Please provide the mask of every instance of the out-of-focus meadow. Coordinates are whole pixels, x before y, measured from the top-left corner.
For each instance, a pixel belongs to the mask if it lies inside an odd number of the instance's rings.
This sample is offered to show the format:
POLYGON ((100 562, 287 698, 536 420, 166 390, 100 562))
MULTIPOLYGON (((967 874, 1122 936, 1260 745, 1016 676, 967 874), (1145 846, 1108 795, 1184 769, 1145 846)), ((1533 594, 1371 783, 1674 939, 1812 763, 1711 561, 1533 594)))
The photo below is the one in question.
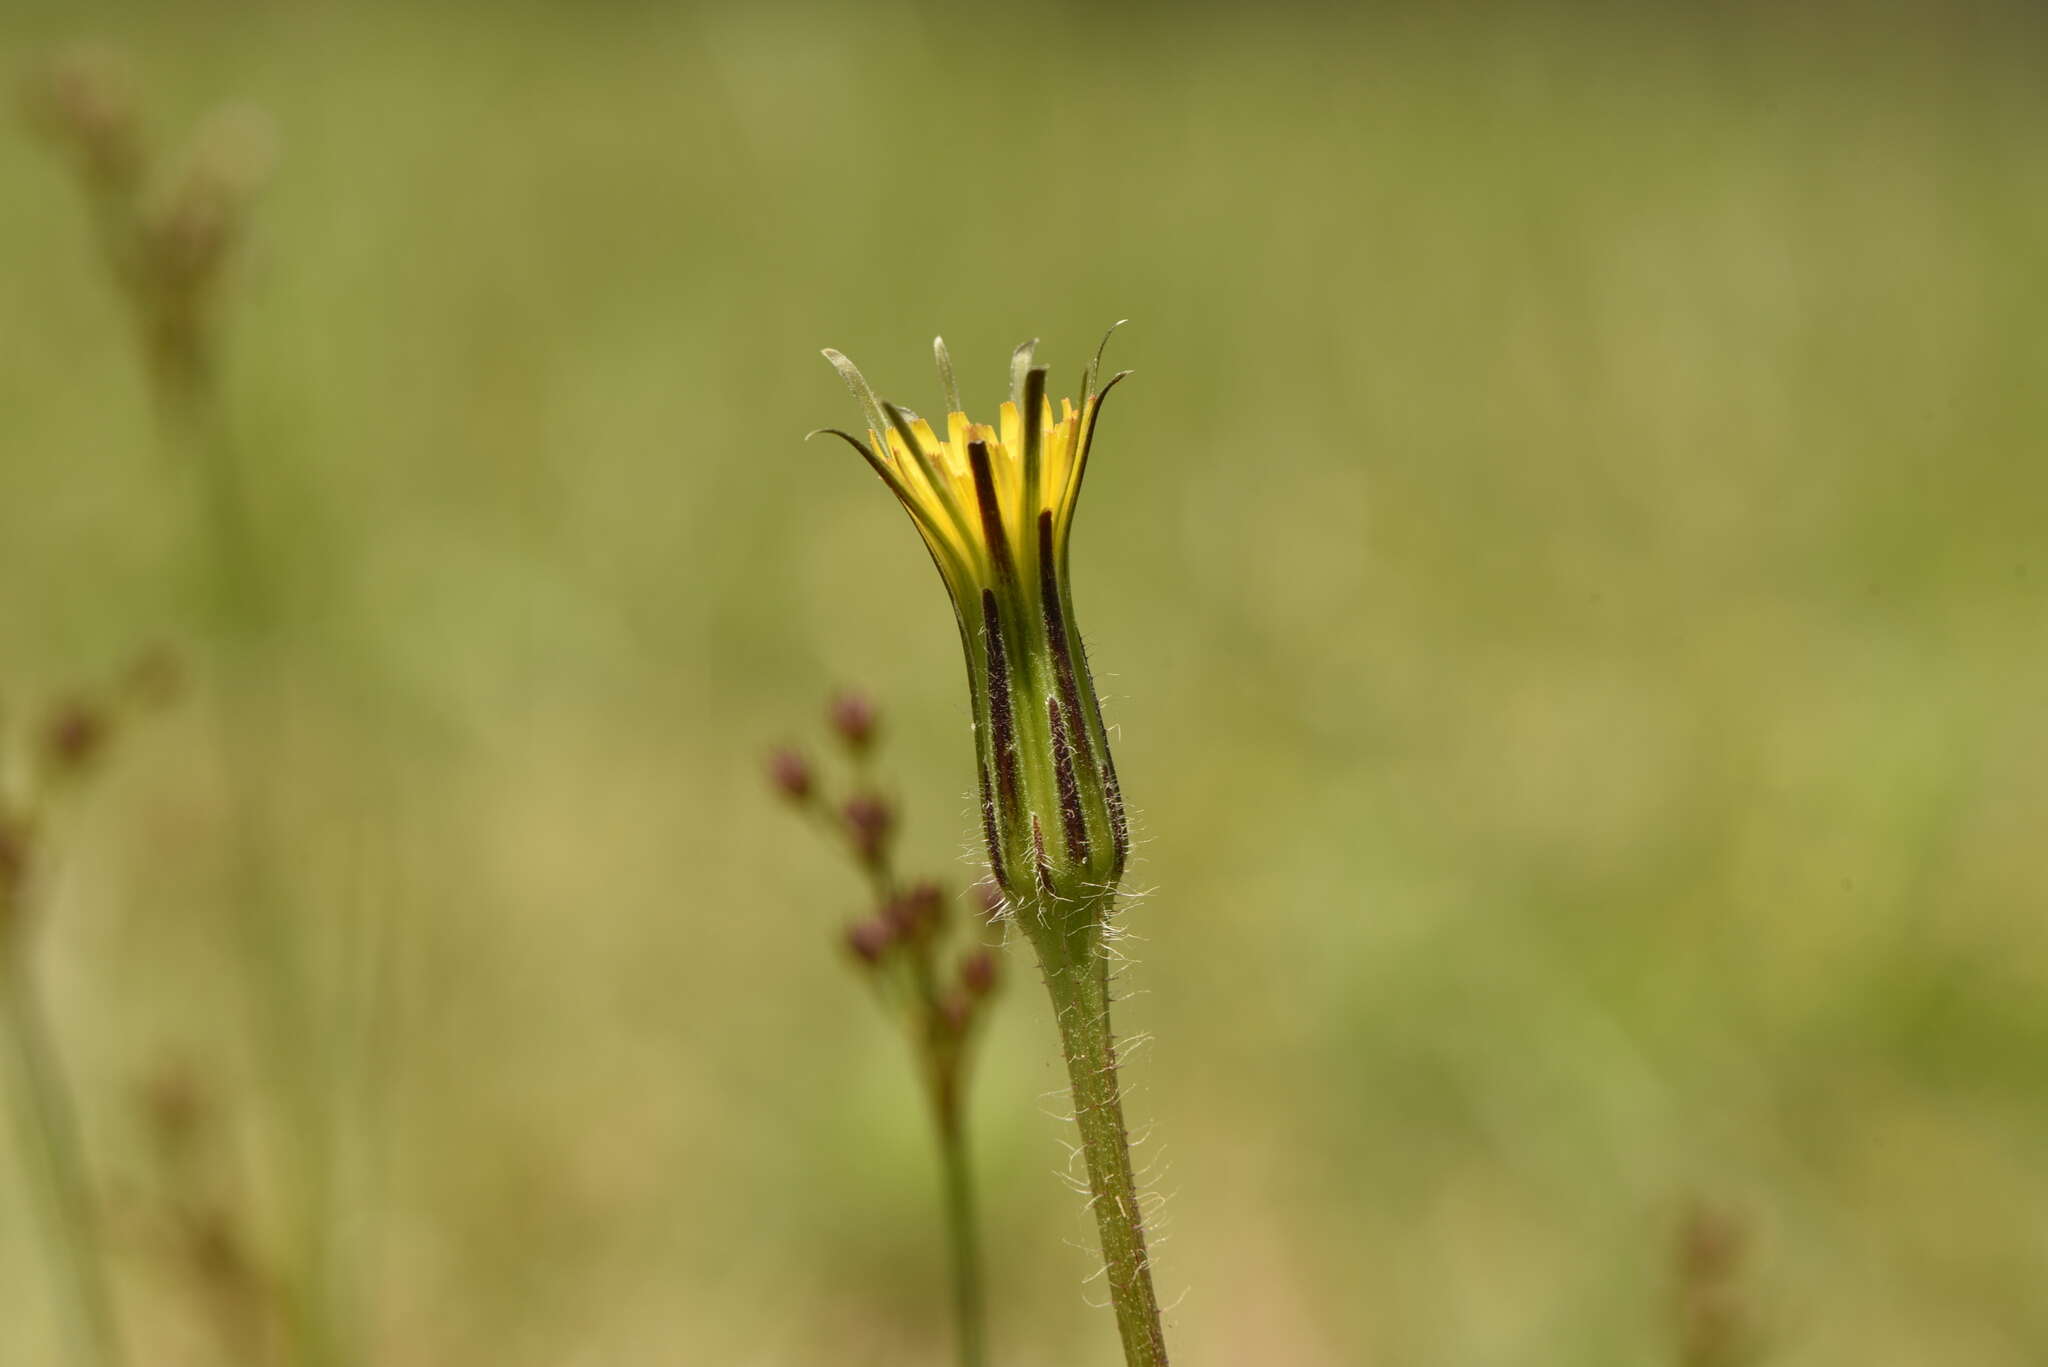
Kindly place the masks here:
MULTIPOLYGON (((1778 1364, 2021 1365, 2048 1358, 2048 712, 2048 35, 2035 18, 1962 7, 1512 8, 1344 15, 1282 7, 963 13, 944 6, 106 6, 15 0, 0 21, 10 72, 79 35, 119 44, 166 139, 225 96, 268 110, 282 150, 224 297, 226 400, 280 631, 264 662, 266 883, 294 931, 332 1292, 359 1361, 401 1367, 942 1362, 946 1350, 929 1141, 902 1052, 835 948, 858 889, 761 784, 766 746, 817 737, 824 692, 858 682, 882 700, 914 864, 971 878, 971 750, 958 645, 939 582, 898 509, 849 451, 802 435, 856 417, 819 346, 848 351, 887 395, 936 409, 928 338, 946 333, 975 409, 997 401, 1011 344, 1038 334, 1059 382, 1122 316, 1111 359, 1138 372, 1109 405, 1077 531, 1076 586, 1140 833, 1132 1102, 1169 1203, 1158 1267, 1180 1362, 1521 1367, 1670 1361, 1674 1230, 1693 1201, 1730 1213, 1751 1249, 1738 1290, 1778 1364)), ((21 708, 170 641, 193 675, 183 702, 125 731, 67 831, 42 954, 144 1361, 214 1361, 147 1223, 149 1078, 194 1079, 221 1129, 214 1180, 277 1212, 277 1113, 238 985, 237 877, 191 475, 159 453, 141 373, 70 176, 16 121, 0 147, 0 694, 21 708)), ((1062 1070, 1024 953, 975 1092, 999 1363, 1069 1367, 1114 1360, 1081 1201, 1060 1187, 1062 1070)), ((57 1361, 53 1291, 15 1161, 0 1180, 0 1362, 57 1361)))

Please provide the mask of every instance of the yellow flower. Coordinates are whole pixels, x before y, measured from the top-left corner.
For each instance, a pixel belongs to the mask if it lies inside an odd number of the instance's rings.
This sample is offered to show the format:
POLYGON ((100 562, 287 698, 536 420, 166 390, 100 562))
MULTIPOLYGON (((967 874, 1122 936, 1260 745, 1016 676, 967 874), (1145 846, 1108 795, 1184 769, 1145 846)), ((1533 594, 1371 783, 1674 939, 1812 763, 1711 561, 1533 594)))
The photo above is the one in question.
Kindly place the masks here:
POLYGON ((1129 845, 1121 799, 1068 587, 1067 550, 1074 512, 1104 397, 1129 371, 1099 383, 1101 349, 1085 369, 1080 400, 1047 398, 1045 369, 1033 364, 1035 342, 1017 348, 1011 363, 1011 394, 994 425, 974 422, 962 409, 947 348, 935 340, 935 352, 948 404, 944 436, 918 415, 879 399, 855 365, 835 350, 824 353, 845 379, 868 419, 867 441, 839 429, 825 429, 857 448, 908 511, 946 582, 960 627, 974 705, 985 833, 995 876, 1012 902, 1093 904, 1114 891, 1129 845))
POLYGON ((962 409, 944 340, 935 338, 934 347, 949 406, 944 438, 917 414, 878 399, 854 364, 836 350, 824 351, 863 406, 869 424, 866 442, 838 429, 822 429, 844 439, 860 451, 909 512, 955 595, 996 582, 1005 555, 1022 576, 1035 573, 1042 538, 1057 554, 1064 550, 1100 407, 1109 390, 1130 372, 1120 372, 1097 388, 1100 352, 1084 373, 1081 405, 1063 397, 1057 413, 1045 390, 1046 370, 1032 365, 1035 342, 1018 348, 1012 359, 1012 398, 1000 406, 998 425, 974 422, 962 409))

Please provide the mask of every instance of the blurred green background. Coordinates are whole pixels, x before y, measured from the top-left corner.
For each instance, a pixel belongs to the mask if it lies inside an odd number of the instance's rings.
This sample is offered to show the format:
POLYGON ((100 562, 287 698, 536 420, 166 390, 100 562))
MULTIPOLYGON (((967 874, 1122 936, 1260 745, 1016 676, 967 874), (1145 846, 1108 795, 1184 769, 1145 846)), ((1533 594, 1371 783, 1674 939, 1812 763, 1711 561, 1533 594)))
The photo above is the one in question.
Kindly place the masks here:
MULTIPOLYGON (((1139 372, 1109 406, 1076 536, 1076 586, 1140 833, 1131 1102, 1170 1202, 1158 1266, 1178 1362, 1494 1367, 1671 1361, 1673 1232, 1688 1201, 1725 1208, 1749 1233, 1740 1291, 1779 1363, 1999 1367, 2048 1361, 2048 910, 2038 856, 2047 815, 2048 31, 2031 11, 1967 6, 1025 9, 980 15, 935 5, 12 4, 0 17, 10 67, 81 35, 123 47, 166 141, 228 96, 270 111, 283 150, 223 299, 226 401, 282 629, 266 662, 269 862, 298 945, 326 1103, 333 1259, 361 1360, 391 1367, 941 1363, 947 1351, 929 1145, 901 1045, 839 961, 835 933, 860 904, 849 874, 762 789, 765 747, 818 740, 825 692, 858 683, 882 700, 914 865, 972 877, 971 751, 958 646, 939 582, 898 509, 849 451, 801 435, 856 416, 818 347, 845 349, 887 395, 937 408, 927 343, 943 330, 977 409, 999 398, 1010 345, 1037 335, 1059 381, 1126 315, 1110 359, 1139 372)), ((276 1141, 238 992, 231 844, 189 474, 157 450, 142 374, 69 175, 18 123, 0 142, 0 693, 22 704, 107 677, 142 643, 174 642, 196 683, 184 703, 128 734, 68 826, 42 954, 121 1254, 123 1300, 150 1365, 218 1360, 131 1214, 152 1180, 136 1090, 169 1067, 197 1076, 225 1119, 218 1165, 256 1211, 287 1205, 261 1157, 276 1141)), ((1080 1200, 1060 1187, 1062 1079, 1026 952, 1011 946, 1011 983, 975 1092, 1001 1364, 1088 1367, 1115 1353, 1080 1200)), ((15 1162, 0 1183, 0 1361, 57 1361, 53 1295, 15 1162)))

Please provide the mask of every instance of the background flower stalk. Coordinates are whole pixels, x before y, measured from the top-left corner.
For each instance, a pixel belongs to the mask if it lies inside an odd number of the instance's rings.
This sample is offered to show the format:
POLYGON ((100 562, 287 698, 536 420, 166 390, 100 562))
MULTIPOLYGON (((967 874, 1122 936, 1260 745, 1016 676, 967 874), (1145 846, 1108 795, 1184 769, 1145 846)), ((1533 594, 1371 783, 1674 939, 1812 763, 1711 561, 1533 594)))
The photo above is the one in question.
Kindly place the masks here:
POLYGON ((854 790, 840 802, 828 800, 812 763, 794 748, 773 751, 767 764, 769 782, 785 801, 817 822, 828 839, 848 855, 873 897, 872 912, 844 927, 842 942, 849 960, 886 1012, 899 1023, 911 1046, 937 1141, 956 1354, 960 1367, 983 1367, 988 1359, 987 1305, 968 1132, 968 1091, 974 1047, 1000 981, 991 947, 975 942, 949 965, 951 931, 958 925, 985 926, 994 910, 980 885, 950 912, 951 897, 932 879, 904 880, 895 857, 899 823, 895 806, 875 788, 872 767, 880 720, 874 704, 861 693, 845 692, 832 698, 826 718, 853 770, 854 790))
POLYGON ((281 1284, 297 1362, 326 1365, 351 1359, 348 1254, 342 1249, 340 1116, 351 1099, 330 1094, 343 1066, 309 1007, 318 995, 298 912, 276 849, 280 749, 291 723, 277 681, 288 667, 289 606, 281 599, 249 467, 234 437, 226 402, 222 306, 258 197, 280 153, 276 126, 264 111, 242 104, 221 105, 201 120, 180 147, 167 151, 149 136, 128 64, 113 51, 83 46, 58 54, 30 74, 24 104, 31 123, 73 168, 108 275, 118 290, 149 391, 163 458, 190 487, 190 565, 196 622, 207 634, 220 766, 228 788, 234 831, 235 914, 253 1053, 262 1073, 292 1259, 281 1284))
MULTIPOLYGON (((47 902, 56 835, 72 793, 90 774, 108 746, 120 715, 114 704, 74 696, 55 705, 24 745, 0 732, 0 1030, 8 1057, 0 1066, 10 1082, 8 1097, 26 1166, 43 1200, 42 1215, 53 1264, 65 1296, 65 1314, 75 1360, 84 1367, 121 1367, 129 1361, 108 1265, 108 1243, 85 1146, 75 1089, 59 1046, 35 953, 47 902)), ((156 668, 130 669, 131 686, 117 702, 144 707, 162 699, 142 682, 156 668)))
POLYGON ((1017 348, 1010 364, 1010 394, 995 425, 976 423, 963 411, 950 357, 941 339, 933 345, 949 409, 943 436, 916 413, 879 399, 855 365, 837 351, 825 351, 867 414, 867 439, 828 428, 859 451, 909 512, 947 586, 959 626, 973 706, 981 820, 993 878, 1039 958, 1060 1029, 1112 1298, 1128 1363, 1161 1365, 1167 1358, 1146 1250, 1142 1205, 1130 1158, 1109 1015, 1112 996, 1106 940, 1130 845, 1125 810, 1070 591, 1068 550, 1073 517, 1105 396, 1129 371, 1101 380, 1101 347, 1083 372, 1080 400, 1052 405, 1033 341, 1017 348))

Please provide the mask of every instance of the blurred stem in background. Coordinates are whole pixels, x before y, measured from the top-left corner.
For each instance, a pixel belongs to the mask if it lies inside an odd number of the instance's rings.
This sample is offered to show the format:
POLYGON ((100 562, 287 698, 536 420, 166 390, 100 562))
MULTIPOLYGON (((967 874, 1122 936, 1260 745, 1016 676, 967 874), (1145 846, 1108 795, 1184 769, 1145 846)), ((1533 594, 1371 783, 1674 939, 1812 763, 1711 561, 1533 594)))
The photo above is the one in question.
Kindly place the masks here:
POLYGON ((824 353, 846 382, 868 423, 868 440, 827 428, 859 451, 911 515, 952 597, 966 661, 975 727, 983 828, 992 875, 1013 918, 1036 949, 1060 1030, 1110 1295, 1127 1364, 1133 1367, 1165 1367, 1167 1354, 1146 1244, 1146 1205, 1133 1171, 1110 1017, 1114 911, 1130 848, 1125 810, 1085 649, 1075 620, 1068 571, 1068 537, 1103 399, 1129 372, 1100 377, 1107 334, 1082 376, 1080 401, 1052 405, 1034 340, 1015 348, 1010 365, 1010 395, 997 425, 977 424, 963 411, 952 361, 942 338, 934 340, 934 355, 948 411, 944 437, 908 410, 880 399, 853 362, 833 349, 824 353))
POLYGON ((270 858, 279 715, 280 619, 220 392, 218 309, 221 279, 244 230, 252 201, 275 159, 275 132, 261 111, 231 105, 205 117, 180 155, 157 162, 145 140, 124 64, 108 53, 82 49, 48 63, 31 87, 30 116, 73 163, 111 274, 128 308, 166 457, 181 477, 196 482, 201 597, 215 647, 217 730, 236 847, 236 906, 253 1043, 282 1138, 291 1270, 283 1310, 297 1362, 319 1367, 346 1359, 338 1301, 335 1123, 326 1086, 335 1071, 320 1050, 302 941, 270 858))
MULTIPOLYGON (((23 937, 0 925, 9 943, 0 946, 0 997, 12 1054, 10 1072, 23 1151, 39 1173, 47 1235, 67 1291, 67 1316, 79 1361, 97 1367, 114 1367, 126 1361, 104 1261, 104 1250, 70 1084, 54 1044, 47 1015, 23 937)), ((0 891, 0 921, 12 920, 21 914, 10 893, 0 891)))
MULTIPOLYGON (((11 1100, 24 1154, 36 1172, 52 1259, 66 1288, 67 1320, 79 1361, 97 1367, 117 1367, 127 1361, 107 1263, 107 1244, 100 1220, 73 1088, 58 1048, 34 954, 51 867, 50 836, 66 793, 93 768, 106 746, 115 713, 109 708, 73 699, 56 706, 27 746, 0 745, 0 956, 0 1029, 8 1036, 11 1100)), ((130 690, 129 703, 162 701, 161 691, 146 687, 130 690)), ((133 684, 156 671, 146 666, 130 677, 133 684)))
MULTIPOLYGON (((947 915, 948 897, 935 881, 903 881, 894 858, 898 824, 894 805, 878 791, 871 768, 879 727, 876 709, 864 696, 848 693, 834 698, 827 712, 832 729, 853 767, 851 792, 837 803, 823 795, 813 765, 795 750, 777 750, 770 760, 771 785, 853 860, 873 896, 872 913, 845 928, 845 949, 885 1010, 899 1020, 913 1048, 937 1139, 957 1355, 961 1367, 983 1367, 987 1360, 986 1296, 967 1126, 966 1099, 972 1040, 998 985, 997 960, 988 945, 974 945, 952 966, 945 959, 946 940, 965 907, 947 915)), ((997 902, 981 884, 966 899, 976 920, 985 926, 997 902)))
POLYGON ((950 1261, 950 1278, 960 1361, 963 1367, 980 1367, 986 1360, 986 1296, 979 1241, 977 1212, 964 1115, 956 1099, 941 1100, 935 1093, 934 1112, 939 1142, 950 1261))
POLYGON ((248 1238, 240 1213, 242 1176, 233 1160, 232 1137, 224 1123, 228 1118, 216 1104, 215 1087, 203 1075, 175 1057, 156 1067, 132 1095, 154 1162, 153 1180, 127 1197, 128 1213, 168 1271, 208 1322, 226 1363, 257 1364, 277 1362, 279 1325, 270 1269, 248 1238))

